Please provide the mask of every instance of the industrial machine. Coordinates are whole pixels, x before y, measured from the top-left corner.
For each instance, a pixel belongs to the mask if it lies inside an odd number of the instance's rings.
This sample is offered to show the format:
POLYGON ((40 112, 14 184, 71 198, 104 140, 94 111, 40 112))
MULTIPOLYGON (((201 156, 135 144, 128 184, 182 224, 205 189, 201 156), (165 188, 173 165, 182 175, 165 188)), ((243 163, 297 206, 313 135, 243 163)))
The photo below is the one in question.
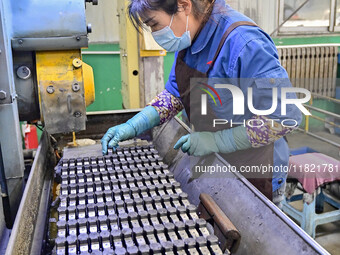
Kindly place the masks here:
MULTIPOLYGON (((140 157, 144 155, 152 154, 151 150, 155 150, 162 159, 158 161, 153 159, 156 168, 147 167, 151 169, 170 170, 166 174, 159 173, 157 180, 161 181, 163 175, 167 181, 173 178, 180 183, 182 191, 188 194, 188 201, 198 207, 199 215, 214 225, 213 233, 219 237, 219 243, 230 246, 232 254, 329 254, 284 214, 247 181, 236 173, 222 173, 213 177, 206 173, 199 175, 195 174, 191 164, 217 164, 221 166, 229 164, 217 154, 204 159, 190 157, 185 154, 171 149, 176 141, 190 130, 180 119, 176 118, 168 123, 146 134, 141 138, 150 140, 148 144, 139 144, 138 140, 127 141, 117 153, 103 157, 101 153, 100 144, 84 147, 64 149, 64 158, 56 169, 62 176, 68 174, 67 178, 62 177, 60 181, 61 193, 66 192, 71 193, 71 189, 82 187, 76 176, 78 161, 81 171, 78 175, 85 175, 87 160, 93 160, 93 166, 97 167, 97 173, 89 173, 92 177, 101 176, 100 180, 102 191, 94 191, 94 200, 97 196, 106 198, 106 193, 115 194, 113 187, 114 182, 120 185, 119 178, 116 182, 110 178, 110 192, 105 191, 105 180, 99 168, 104 168, 103 172, 113 174, 117 177, 119 173, 124 180, 136 178, 141 182, 133 182, 137 187, 131 187, 124 182, 128 189, 121 186, 118 195, 123 201, 123 194, 130 197, 136 189, 140 195, 142 190, 147 193, 153 189, 155 171, 151 176, 140 157), (131 171, 142 173, 140 169, 144 169, 144 177, 135 177, 131 171), (113 166, 120 160, 122 161, 116 171, 108 170, 113 166), (122 169, 133 161, 136 167, 122 169), (220 221, 214 217, 222 212, 228 219, 219 216, 220 221), (147 189, 143 188, 146 180, 151 182, 147 189), (69 184, 74 178, 79 182, 75 185, 69 184), (158 162, 163 162, 164 166, 157 166, 158 162), (131 161, 132 155, 139 156, 131 161), (211 206, 214 200, 218 206, 211 206), (240 235, 240 239, 235 236, 237 232, 240 235), (209 194, 208 200, 203 193, 209 194), (127 178, 127 172, 133 176, 127 178), (76 172, 70 174, 70 169, 76 172), (74 164, 75 168, 69 166, 74 164)), ((15 254, 18 250, 25 254, 38 254, 54 247, 55 242, 62 247, 68 247, 68 240, 74 244, 74 238, 52 238, 66 222, 58 219, 59 215, 68 217, 69 209, 73 215, 74 206, 70 205, 70 201, 79 201, 84 193, 68 194, 61 194, 60 203, 52 203, 59 200, 54 195, 57 188, 53 183, 53 168, 50 164, 50 156, 49 152, 50 144, 47 133, 44 133, 39 146, 7 249, 7 254, 15 254), (66 209, 59 209, 59 214, 52 213, 65 205, 65 196, 69 197, 66 209)), ((139 111, 114 111, 88 115, 87 129, 76 134, 80 138, 100 139, 109 126, 126 121, 139 111)), ((108 215, 97 216, 103 206, 97 201, 97 206, 93 206, 98 221, 103 218, 108 222, 116 217, 108 215)), ((145 195, 143 205, 154 206, 158 200, 157 196, 145 195)), ((91 238, 98 241, 95 245, 104 245, 103 241, 97 236, 88 234, 87 242, 91 244, 91 238)), ((123 219, 132 220, 135 213, 121 212, 123 219)), ((71 140, 72 135, 59 137, 59 145, 63 144, 63 140, 71 140)), ((66 230, 70 233, 69 225, 76 223, 71 218, 71 223, 66 223, 66 230)), ((120 232, 121 242, 125 243, 124 235, 120 232)), ((79 227, 84 220, 76 218, 79 227)), ((131 203, 130 198, 126 197, 125 204, 131 203)), ((137 208, 138 197, 132 204, 137 208)), ((117 210, 121 201, 112 207, 117 210)), ((157 209, 150 208, 151 214, 157 209)), ((92 220, 87 219, 87 224, 91 224, 92 220)), ((177 217, 181 216, 177 209, 176 213, 177 217)), ((96 182, 92 179, 91 187, 96 182)), ((170 197, 170 202, 177 201, 170 197)), ((160 212, 156 211, 156 215, 160 216, 160 212)), ((112 241, 114 231, 111 231, 112 241)), ((199 247, 197 241, 194 247, 199 247)), ((145 249, 151 249, 149 244, 145 249)), ((205 242, 208 247, 211 243, 205 242)), ((136 219, 141 219, 140 214, 136 219)), ((137 222, 142 225, 142 220, 137 222)), ((172 214, 168 212, 169 218, 172 214)), ((173 210, 174 205, 169 210, 173 210)))
MULTIPOLYGON (((86 119, 86 106, 94 102, 94 86, 92 68, 82 61, 80 49, 88 44, 87 34, 91 31, 91 26, 86 24, 85 13, 86 4, 84 0, 68 1, 33 1, 29 0, 17 1, 1 1, 0 6, 0 127, 1 153, 1 193, 3 200, 2 208, 4 212, 0 220, 0 233, 4 234, 6 227, 11 228, 16 214, 25 183, 24 168, 25 170, 19 121, 27 121, 31 123, 43 122, 45 131, 51 134, 84 130, 86 119)), ((95 0, 91 1, 85 0, 97 4, 95 0)))
POLYGON ((77 131, 77 137, 99 140, 109 127, 125 122, 139 110, 114 111, 86 115, 86 108, 94 99, 94 86, 91 68, 82 62, 80 49, 87 46, 87 34, 92 28, 86 24, 85 13, 86 2, 97 4, 95 0, 54 1, 13 0, 0 2, 0 136, 1 150, 0 171, 1 183, 0 218, 1 252, 8 254, 89 254, 208 254, 229 254, 329 254, 277 208, 244 178, 237 173, 229 172, 211 176, 207 173, 194 173, 195 164, 229 165, 220 155, 215 154, 205 158, 193 158, 172 149, 175 142, 183 135, 191 131, 182 121, 177 118, 143 135, 144 143, 136 140, 129 141, 116 153, 102 157, 99 142, 94 146, 74 148, 64 148, 66 142, 72 139, 71 132, 77 131), (21 119, 35 124, 38 120, 45 126, 27 181, 24 175, 24 161, 19 123, 21 119), (57 162, 54 150, 62 151, 63 159, 57 162))

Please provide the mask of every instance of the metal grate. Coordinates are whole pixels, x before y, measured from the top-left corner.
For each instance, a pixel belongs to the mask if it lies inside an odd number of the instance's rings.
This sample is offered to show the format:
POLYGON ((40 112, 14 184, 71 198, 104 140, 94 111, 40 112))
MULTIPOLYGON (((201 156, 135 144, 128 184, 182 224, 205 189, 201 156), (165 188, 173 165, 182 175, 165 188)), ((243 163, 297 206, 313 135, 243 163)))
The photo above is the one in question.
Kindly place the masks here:
POLYGON ((318 46, 314 47, 305 46, 301 47, 279 47, 278 50, 279 55, 282 66, 286 69, 294 87, 298 87, 305 88, 311 92, 319 94, 324 96, 335 97, 336 89, 337 65, 338 46, 318 46))
POLYGON ((199 218, 196 212, 197 208, 188 202, 188 195, 182 191, 179 184, 163 162, 153 145, 124 148, 118 148, 117 152, 104 156, 63 160, 59 163, 61 180, 60 193, 60 204, 58 208, 58 236, 56 240, 56 254, 178 254, 223 254, 218 244, 218 238, 209 232, 205 220, 199 218))

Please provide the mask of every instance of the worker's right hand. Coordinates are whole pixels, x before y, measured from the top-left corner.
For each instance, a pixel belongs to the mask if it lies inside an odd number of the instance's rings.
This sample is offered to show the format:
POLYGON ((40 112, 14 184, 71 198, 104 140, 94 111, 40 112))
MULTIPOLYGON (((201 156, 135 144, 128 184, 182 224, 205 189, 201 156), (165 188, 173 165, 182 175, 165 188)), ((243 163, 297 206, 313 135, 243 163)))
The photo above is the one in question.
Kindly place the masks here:
POLYGON ((102 146, 102 151, 103 155, 107 155, 108 148, 112 148, 114 150, 118 147, 118 143, 126 140, 135 137, 136 133, 135 129, 129 124, 128 123, 124 123, 119 125, 109 128, 106 133, 101 140, 102 146))
POLYGON ((126 122, 126 123, 115 126, 109 129, 108 130, 101 140, 102 144, 102 149, 103 155, 106 155, 108 148, 113 148, 114 150, 118 147, 118 143, 125 140, 133 138, 139 135, 145 131, 151 128, 160 124, 160 118, 158 113, 156 109, 152 106, 147 106, 140 112, 126 122))

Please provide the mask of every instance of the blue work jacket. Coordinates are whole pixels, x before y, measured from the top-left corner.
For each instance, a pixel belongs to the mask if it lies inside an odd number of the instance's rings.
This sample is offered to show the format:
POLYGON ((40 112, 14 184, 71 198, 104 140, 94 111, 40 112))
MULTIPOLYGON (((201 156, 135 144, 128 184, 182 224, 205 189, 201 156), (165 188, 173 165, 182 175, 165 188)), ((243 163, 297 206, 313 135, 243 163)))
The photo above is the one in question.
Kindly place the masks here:
MULTIPOLYGON (((287 105, 287 114, 282 117, 281 110, 281 95, 280 88, 285 87, 291 87, 287 72, 280 64, 276 47, 272 40, 264 31, 257 27, 245 26, 240 26, 233 31, 228 37, 224 44, 220 53, 212 69, 209 73, 208 77, 221 78, 250 78, 251 82, 244 82, 240 87, 246 96, 247 94, 247 87, 251 86, 255 87, 253 99, 255 109, 264 110, 269 109, 272 105, 272 87, 278 87, 278 106, 274 113, 266 117, 277 120, 290 119, 294 119, 299 125, 301 121, 301 111, 294 105, 287 105)), ((207 72, 209 65, 215 54, 224 33, 228 28, 232 24, 239 21, 253 21, 242 14, 234 10, 222 0, 216 0, 210 17, 193 43, 187 50, 184 60, 187 65, 203 73, 207 72)), ((273 191, 277 190, 285 181, 287 177, 287 169, 289 158, 289 147, 283 137, 274 142, 274 166, 281 170, 273 172, 273 191)), ((215 110, 217 117, 225 119, 231 119, 235 122, 242 119, 250 119, 254 114, 246 107, 244 116, 233 116, 232 103, 227 103, 215 110)), ((165 87, 170 93, 179 98, 180 96, 176 81, 175 68, 178 53, 176 51, 175 56, 175 61, 165 87)), ((233 100, 230 93, 223 92, 219 92, 223 101, 233 100)), ((295 93, 290 93, 287 98, 296 98, 295 93)))

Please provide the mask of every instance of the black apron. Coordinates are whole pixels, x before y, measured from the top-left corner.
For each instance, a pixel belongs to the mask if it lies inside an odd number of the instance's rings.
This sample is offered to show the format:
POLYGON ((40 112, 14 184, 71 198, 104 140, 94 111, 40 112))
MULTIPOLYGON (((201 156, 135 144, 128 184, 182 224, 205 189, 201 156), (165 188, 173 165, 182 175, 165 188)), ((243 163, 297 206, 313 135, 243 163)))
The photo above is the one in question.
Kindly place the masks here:
MULTIPOLYGON (((232 24, 224 34, 209 68, 205 74, 188 66, 183 59, 186 53, 186 49, 179 52, 176 63, 175 71, 176 79, 181 99, 189 119, 190 123, 194 125, 196 131, 207 131, 214 132, 231 127, 226 125, 222 128, 213 128, 211 124, 216 115, 214 113, 208 103, 207 111, 207 115, 201 116, 201 107, 198 105, 193 105, 197 100, 194 102, 190 102, 190 98, 196 98, 200 97, 200 93, 198 89, 193 90, 194 86, 190 86, 191 78, 208 78, 208 74, 213 67, 220 52, 229 34, 236 28, 243 25, 250 26, 258 26, 255 24, 250 22, 242 21, 232 24)), ((238 169, 242 166, 258 166, 269 165, 273 166, 273 160, 274 144, 273 143, 259 148, 252 148, 227 154, 221 154, 226 160, 230 164, 238 169)), ((269 199, 272 200, 272 173, 262 176, 260 172, 258 178, 254 178, 254 174, 250 176, 246 174, 243 174, 251 183, 269 199)))

